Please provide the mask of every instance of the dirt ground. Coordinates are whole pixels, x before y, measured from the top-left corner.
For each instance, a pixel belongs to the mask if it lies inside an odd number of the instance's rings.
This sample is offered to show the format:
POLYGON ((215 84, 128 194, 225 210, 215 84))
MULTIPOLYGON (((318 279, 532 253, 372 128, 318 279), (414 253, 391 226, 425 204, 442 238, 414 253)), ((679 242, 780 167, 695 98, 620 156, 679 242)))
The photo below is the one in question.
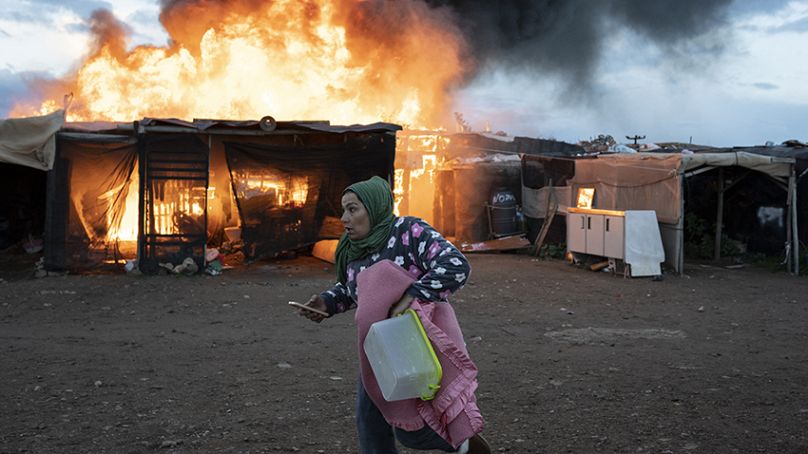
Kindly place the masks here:
MULTIPOLYGON (((301 301, 332 283, 332 266, 311 258, 258 263, 214 277, 104 275, 33 278, 33 260, 11 269, 5 265, 0 284, 0 452, 69 453, 262 453, 266 452, 357 453, 353 410, 357 373, 353 317, 347 313, 318 325, 299 317, 285 304, 290 300, 301 301)), ((478 400, 486 420, 485 434, 496 452, 523 453, 647 452, 652 453, 808 453, 808 279, 757 268, 728 269, 688 263, 684 276, 666 275, 664 280, 630 279, 518 254, 470 255, 473 270, 470 282, 453 300, 470 350, 480 370, 478 400)))

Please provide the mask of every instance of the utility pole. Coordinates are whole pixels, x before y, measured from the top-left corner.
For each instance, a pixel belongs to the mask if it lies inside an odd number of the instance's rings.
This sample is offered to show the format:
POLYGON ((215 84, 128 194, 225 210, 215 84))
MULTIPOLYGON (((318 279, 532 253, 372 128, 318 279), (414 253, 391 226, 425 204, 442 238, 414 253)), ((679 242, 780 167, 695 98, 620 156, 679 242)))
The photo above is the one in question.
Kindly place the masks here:
POLYGON ((634 146, 638 144, 638 140, 642 140, 646 138, 646 136, 645 135, 641 136, 637 135, 632 136, 626 136, 626 139, 635 141, 634 142, 634 146))

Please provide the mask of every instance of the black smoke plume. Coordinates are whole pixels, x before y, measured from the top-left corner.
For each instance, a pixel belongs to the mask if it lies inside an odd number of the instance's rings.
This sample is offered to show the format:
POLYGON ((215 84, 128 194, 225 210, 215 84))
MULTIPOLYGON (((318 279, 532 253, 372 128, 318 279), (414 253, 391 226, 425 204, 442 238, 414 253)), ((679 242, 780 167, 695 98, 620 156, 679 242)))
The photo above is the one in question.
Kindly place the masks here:
MULTIPOLYGON (((604 38, 618 27, 628 27, 647 40, 675 52, 677 46, 687 47, 689 43, 718 29, 726 20, 726 8, 733 0, 454 0, 424 0, 432 6, 449 8, 456 16, 460 28, 468 40, 479 67, 504 65, 524 69, 558 73, 579 81, 587 79, 600 60, 604 38)), ((720 48, 720 43, 710 49, 720 48)))

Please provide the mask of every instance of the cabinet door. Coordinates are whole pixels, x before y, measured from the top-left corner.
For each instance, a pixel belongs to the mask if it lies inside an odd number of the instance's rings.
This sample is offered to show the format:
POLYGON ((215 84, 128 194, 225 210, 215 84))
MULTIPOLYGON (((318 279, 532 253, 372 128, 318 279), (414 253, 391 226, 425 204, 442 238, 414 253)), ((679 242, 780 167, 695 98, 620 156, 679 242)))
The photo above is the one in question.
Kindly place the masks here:
POLYGON ((590 214, 592 215, 587 215, 586 224, 586 253, 591 255, 604 256, 604 215, 590 214))
POLYGON ((567 218, 567 246, 569 251, 574 252, 586 253, 586 231, 585 229, 586 215, 579 213, 568 213, 567 218))
POLYGON ((624 217, 620 216, 605 216, 605 222, 604 245, 604 255, 611 258, 622 259, 624 258, 624 217))

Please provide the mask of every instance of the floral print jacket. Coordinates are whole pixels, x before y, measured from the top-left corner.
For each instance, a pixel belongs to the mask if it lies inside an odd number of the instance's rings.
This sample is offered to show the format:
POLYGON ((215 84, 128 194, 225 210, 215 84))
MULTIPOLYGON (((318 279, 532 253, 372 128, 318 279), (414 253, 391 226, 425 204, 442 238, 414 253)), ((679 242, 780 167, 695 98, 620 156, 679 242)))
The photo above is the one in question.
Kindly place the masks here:
POLYGON ((418 218, 406 216, 397 218, 387 244, 375 253, 349 263, 347 267, 347 279, 345 283, 336 283, 335 286, 321 294, 331 315, 347 311, 356 307, 357 295, 356 278, 364 269, 381 260, 388 259, 407 270, 416 280, 406 292, 423 301, 447 301, 448 297, 463 287, 470 273, 470 266, 465 256, 426 222, 418 218))

